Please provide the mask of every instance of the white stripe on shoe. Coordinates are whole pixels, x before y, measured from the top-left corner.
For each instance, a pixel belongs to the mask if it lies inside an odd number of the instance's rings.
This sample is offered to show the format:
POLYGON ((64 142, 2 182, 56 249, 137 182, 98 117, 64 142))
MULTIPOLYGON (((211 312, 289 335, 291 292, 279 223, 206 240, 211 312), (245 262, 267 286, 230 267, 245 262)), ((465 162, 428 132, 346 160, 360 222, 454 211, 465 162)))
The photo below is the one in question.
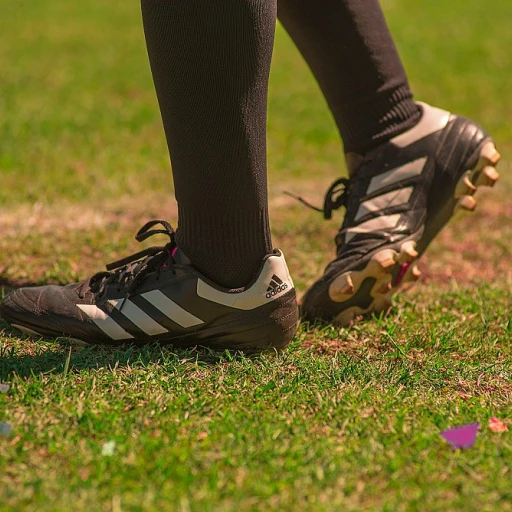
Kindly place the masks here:
POLYGON ((372 212, 377 212, 393 206, 399 206, 408 203, 414 189, 415 188, 411 186, 402 189, 398 189, 376 197, 363 202, 360 205, 355 218, 355 221, 372 212))
POLYGON ((159 324, 139 307, 130 300, 118 299, 113 299, 108 301, 110 303, 118 310, 129 320, 144 332, 149 335, 156 335, 168 332, 167 329, 159 324))
POLYGON ((417 176, 422 173, 428 157, 423 157, 403 165, 404 166, 397 167, 373 177, 370 182, 368 189, 366 193, 370 194, 381 189, 389 186, 401 181, 417 176))
POLYGON ((199 325, 204 323, 204 321, 185 310, 180 306, 169 298, 159 290, 155 290, 141 294, 142 297, 159 310, 168 318, 177 324, 185 328, 199 325))
POLYGON ((133 336, 127 332, 107 314, 96 306, 94 305, 77 304, 77 307, 81 309, 85 314, 91 318, 96 325, 112 339, 117 340, 131 339, 133 336))
POLYGON ((419 140, 445 128, 449 121, 451 116, 449 112, 431 106, 421 102, 416 102, 422 109, 422 116, 419 122, 411 129, 393 138, 390 142, 396 146, 403 148, 419 140))
POLYGON ((230 293, 216 289, 199 278, 197 282, 197 293, 199 297, 222 305, 241 310, 249 310, 254 309, 268 303, 270 299, 276 299, 294 288, 293 282, 288 270, 283 253, 279 252, 272 255, 267 258, 259 276, 256 282, 242 292, 230 293), (277 277, 281 282, 276 289, 277 293, 274 293, 268 296, 268 291, 269 283, 277 277))
POLYGON ((365 222, 359 225, 346 230, 345 235, 345 243, 348 243, 352 238, 358 234, 365 233, 369 233, 382 230, 391 229, 395 227, 398 223, 402 214, 394 214, 392 215, 380 216, 365 222))

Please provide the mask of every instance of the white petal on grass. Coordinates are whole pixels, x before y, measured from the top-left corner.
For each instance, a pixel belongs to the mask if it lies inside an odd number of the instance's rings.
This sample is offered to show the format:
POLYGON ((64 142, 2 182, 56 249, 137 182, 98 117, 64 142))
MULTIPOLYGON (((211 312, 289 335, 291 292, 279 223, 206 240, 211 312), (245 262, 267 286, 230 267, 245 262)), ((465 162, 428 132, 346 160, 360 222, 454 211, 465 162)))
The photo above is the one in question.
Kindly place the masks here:
POLYGON ((11 424, 7 423, 0 423, 0 436, 5 436, 5 437, 9 436, 12 430, 12 428, 11 424))
POLYGON ((0 393, 7 393, 9 391, 10 387, 8 384, 1 384, 0 382, 0 393))
POLYGON ((115 441, 109 441, 102 446, 102 455, 105 456, 113 456, 114 454, 115 449, 116 445, 115 441))

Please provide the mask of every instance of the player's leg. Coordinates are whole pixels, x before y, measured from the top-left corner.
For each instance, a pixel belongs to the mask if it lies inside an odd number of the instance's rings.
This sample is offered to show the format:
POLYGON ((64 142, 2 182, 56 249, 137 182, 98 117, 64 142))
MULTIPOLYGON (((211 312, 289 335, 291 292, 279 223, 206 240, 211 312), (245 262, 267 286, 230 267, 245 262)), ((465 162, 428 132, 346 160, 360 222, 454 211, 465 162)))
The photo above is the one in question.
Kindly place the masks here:
POLYGON ((268 78, 274 38, 276 10, 275 1, 253 0, 225 0, 213 2, 206 0, 172 1, 142 0, 145 33, 149 57, 172 162, 176 198, 179 206, 177 244, 202 272, 224 286, 235 288, 246 285, 255 273, 262 258, 272 250, 267 206, 266 155, 266 122, 268 78))
POLYGON ((405 72, 377 0, 318 0, 314 2, 307 0, 278 0, 279 19, 304 57, 315 76, 329 105, 343 140, 345 151, 362 153, 415 125, 420 117, 420 110, 414 102, 405 72))
POLYGON ((179 210, 179 226, 176 235, 166 222, 149 223, 137 234, 140 242, 155 233, 167 234, 171 240, 166 246, 147 250, 112 265, 109 270, 76 285, 20 289, 6 298, 1 307, 3 317, 24 330, 52 336, 66 335, 93 343, 148 342, 167 342, 180 346, 204 345, 215 348, 258 350, 286 345, 295 332, 298 315, 294 289, 282 253, 272 250, 267 209, 266 169, 266 111, 268 80, 276 18, 276 3, 270 0, 141 0, 148 52, 173 166, 175 189, 179 210))
POLYGON ((476 188, 483 185, 492 186, 499 177, 494 167, 500 158, 489 135, 472 121, 425 104, 415 104, 399 57, 377 0, 317 0, 279 0, 279 17, 311 67, 327 99, 343 138, 350 180, 338 179, 325 196, 325 216, 329 218, 333 210, 345 205, 346 215, 336 240, 337 256, 326 269, 325 273, 308 291, 303 302, 303 314, 310 319, 318 318, 345 324, 360 314, 385 311, 390 307, 392 296, 401 285, 419 278, 416 261, 457 208, 474 209, 476 203, 473 197, 476 188))

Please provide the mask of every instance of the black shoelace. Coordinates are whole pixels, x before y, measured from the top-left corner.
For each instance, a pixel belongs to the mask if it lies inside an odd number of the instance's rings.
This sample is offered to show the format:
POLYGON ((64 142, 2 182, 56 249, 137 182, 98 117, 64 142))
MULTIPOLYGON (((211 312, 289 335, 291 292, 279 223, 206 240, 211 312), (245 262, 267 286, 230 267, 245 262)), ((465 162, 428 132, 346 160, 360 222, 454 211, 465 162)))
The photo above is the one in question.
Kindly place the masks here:
POLYGON ((164 220, 154 220, 145 224, 138 232, 135 237, 137 241, 141 242, 154 235, 161 234, 169 236, 170 242, 164 246, 150 247, 125 258, 111 263, 106 266, 106 271, 100 272, 83 282, 78 291, 80 298, 84 298, 88 291, 102 295, 109 285, 117 285, 118 292, 127 285, 127 293, 121 306, 121 310, 126 301, 149 273, 156 272, 158 280, 162 268, 174 265, 172 254, 176 247, 174 228, 164 220), (159 224, 164 228, 162 229, 150 229, 159 224))
POLYGON ((293 197, 306 206, 316 211, 323 213, 325 219, 331 219, 333 211, 343 207, 347 208, 350 194, 353 185, 353 181, 342 177, 335 181, 329 188, 325 195, 323 208, 316 207, 301 197, 285 190, 285 194, 293 197))

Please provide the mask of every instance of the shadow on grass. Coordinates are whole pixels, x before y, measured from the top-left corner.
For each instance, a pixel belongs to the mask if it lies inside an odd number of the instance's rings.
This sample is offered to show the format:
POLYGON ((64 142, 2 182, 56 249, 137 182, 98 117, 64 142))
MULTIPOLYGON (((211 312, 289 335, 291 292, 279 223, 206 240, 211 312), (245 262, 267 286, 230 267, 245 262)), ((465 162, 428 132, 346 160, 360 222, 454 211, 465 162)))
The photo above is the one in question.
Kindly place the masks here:
POLYGON ((203 366, 212 366, 218 364, 255 359, 259 356, 252 356, 227 351, 217 352, 201 347, 190 349, 180 349, 169 346, 162 346, 155 344, 143 346, 128 345, 108 346, 79 345, 66 338, 51 340, 50 339, 37 341, 30 337, 22 335, 4 324, 0 334, 5 334, 7 339, 0 342, 0 380, 4 380, 15 374, 23 378, 36 377, 42 374, 63 374, 67 372, 78 372, 84 370, 105 368, 130 370, 145 368, 157 363, 164 371, 172 372, 178 367, 188 363, 203 366), (24 344, 23 350, 9 343, 9 336, 24 344))

